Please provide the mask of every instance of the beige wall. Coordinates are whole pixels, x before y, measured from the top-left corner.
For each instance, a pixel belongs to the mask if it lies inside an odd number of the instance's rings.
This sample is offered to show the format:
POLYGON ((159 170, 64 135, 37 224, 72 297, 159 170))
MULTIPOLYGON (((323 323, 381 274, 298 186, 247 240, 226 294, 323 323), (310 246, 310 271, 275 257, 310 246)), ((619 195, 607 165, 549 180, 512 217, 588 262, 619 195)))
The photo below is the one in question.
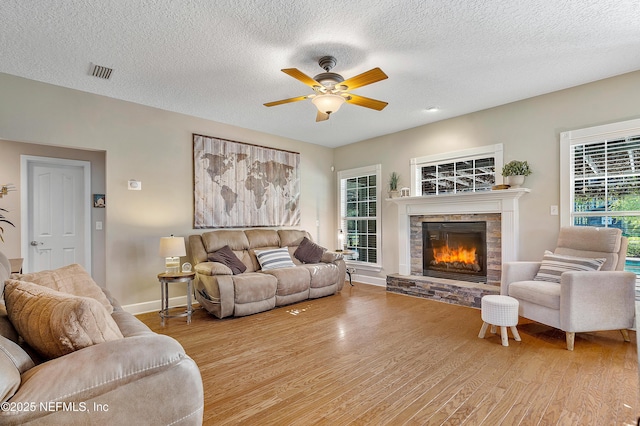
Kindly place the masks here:
MULTIPOLYGON (((410 186, 410 158, 499 143, 504 144, 504 162, 516 159, 529 161, 533 171, 524 184, 533 191, 520 199, 520 259, 535 260, 540 258, 544 250, 553 248, 559 227, 559 216, 550 216, 550 205, 559 205, 559 134, 564 131, 627 120, 640 117, 640 71, 525 100, 337 148, 334 155, 336 171, 380 163, 385 183, 392 170, 401 174, 401 186, 410 186)), ((395 204, 384 200, 382 207, 383 270, 378 274, 368 274, 380 280, 390 273, 398 272, 397 209, 395 204)))
MULTIPOLYGON (((160 293, 156 275, 163 270, 164 262, 158 255, 159 237, 172 234, 182 236, 201 232, 193 230, 192 133, 196 133, 294 151, 301 152, 301 228, 308 230, 321 245, 333 246, 335 235, 335 200, 333 192, 333 176, 330 169, 333 161, 333 151, 327 148, 193 117, 37 82, 0 73, 0 139, 91 150, 106 151, 105 188, 107 203, 104 233, 105 239, 104 267, 106 271, 106 285, 123 305, 132 305, 159 300, 160 293), (126 184, 129 179, 142 180, 142 191, 129 191, 126 184)), ((2 176, 10 164, 0 153, 0 181, 16 178, 2 176)), ((16 242, 12 239, 6 243, 13 253, 16 242)), ((184 295, 184 288, 172 293, 184 295)))
MULTIPOLYGON (((187 235, 192 233, 192 133, 196 133, 301 152, 302 228, 309 230, 322 245, 332 248, 335 243, 336 219, 335 173, 329 171, 332 164, 339 170, 381 163, 384 179, 392 170, 401 173, 401 186, 409 186, 410 158, 498 143, 504 143, 505 162, 513 159, 528 160, 535 171, 525 182, 533 191, 521 199, 521 259, 538 259, 544 249, 553 247, 559 224, 559 216, 549 216, 549 205, 559 205, 559 132, 640 117, 640 71, 612 78, 341 147, 334 150, 206 120, 0 74, 0 139, 92 150, 106 151, 105 184, 108 206, 106 210, 104 267, 106 271, 106 285, 123 304, 132 305, 160 299, 156 277, 163 267, 163 260, 156 255, 159 237, 171 234, 187 235), (126 186, 128 179, 141 179, 143 191, 127 191, 126 186)), ((383 271, 371 275, 373 282, 382 282, 387 273, 397 272, 397 207, 386 200, 382 207, 383 271)), ((0 153, 0 182, 11 179, 2 175, 11 165, 0 153)), ((16 241, 7 241, 6 247, 15 247, 16 241)))

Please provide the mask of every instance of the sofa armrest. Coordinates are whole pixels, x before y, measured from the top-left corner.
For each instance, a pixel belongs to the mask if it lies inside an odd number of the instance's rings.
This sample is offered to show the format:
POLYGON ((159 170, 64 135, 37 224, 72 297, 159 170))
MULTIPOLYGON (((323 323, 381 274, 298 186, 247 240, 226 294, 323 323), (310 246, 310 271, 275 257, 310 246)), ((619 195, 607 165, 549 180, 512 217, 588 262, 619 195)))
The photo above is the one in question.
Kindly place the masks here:
POLYGON ((332 263, 339 260, 343 259, 343 254, 341 253, 333 252, 329 251, 325 251, 322 256, 321 261, 321 262, 326 263, 332 263))
POLYGON ((564 272, 561 276, 560 315, 560 322, 562 330, 572 332, 624 329, 633 327, 635 315, 635 291, 636 275, 630 272, 620 271, 603 271, 591 272, 578 271, 574 272, 564 272))
POLYGON ((168 424, 183 417, 191 415, 202 421, 203 394, 201 377, 197 366, 176 340, 164 335, 148 334, 101 343, 46 362, 30 369, 22 375, 22 383, 10 402, 18 404, 36 404, 33 410, 0 412, 0 424, 19 424, 45 417, 49 421, 60 424, 109 423, 117 424, 116 419, 132 421, 138 419, 144 422, 168 424), (94 403, 108 411, 96 412, 94 403), (190 395, 175 401, 175 395, 190 395))
POLYGON ((539 269, 542 262, 524 261, 516 261, 514 262, 507 262, 503 263, 501 279, 501 290, 500 294, 504 295, 508 295, 508 285, 514 282, 533 280, 539 269))
POLYGON ((197 273, 204 275, 212 276, 217 275, 233 275, 232 270, 227 266, 221 263, 217 262, 202 262, 195 265, 194 270, 197 273))
POLYGON ((335 264, 338 268, 338 274, 337 291, 341 291, 344 285, 346 278, 346 263, 344 257, 342 253, 329 251, 325 251, 321 259, 321 262, 326 263, 331 263, 335 264))

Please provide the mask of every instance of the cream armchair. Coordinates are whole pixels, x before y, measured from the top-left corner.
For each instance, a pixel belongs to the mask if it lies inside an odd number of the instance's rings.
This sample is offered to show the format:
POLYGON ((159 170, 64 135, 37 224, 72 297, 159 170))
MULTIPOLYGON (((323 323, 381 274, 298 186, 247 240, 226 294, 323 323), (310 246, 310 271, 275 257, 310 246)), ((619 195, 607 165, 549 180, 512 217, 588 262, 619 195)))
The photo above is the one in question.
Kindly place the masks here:
POLYGON ((556 250, 546 255, 542 262, 505 262, 502 271, 501 294, 516 298, 519 302, 519 316, 565 331, 568 351, 574 349, 575 333, 608 330, 620 330, 625 341, 629 341, 628 329, 633 327, 635 322, 635 274, 623 271, 625 262, 628 242, 619 229, 613 228, 578 227, 565 227, 560 230, 556 250), (587 261, 574 267, 569 263, 577 260, 567 257, 567 264, 563 264, 562 256, 587 259, 599 259, 592 262, 603 264, 598 271, 583 271, 573 269, 589 269, 583 265, 592 263, 587 261), (558 282, 549 282, 554 280, 554 273, 558 282))

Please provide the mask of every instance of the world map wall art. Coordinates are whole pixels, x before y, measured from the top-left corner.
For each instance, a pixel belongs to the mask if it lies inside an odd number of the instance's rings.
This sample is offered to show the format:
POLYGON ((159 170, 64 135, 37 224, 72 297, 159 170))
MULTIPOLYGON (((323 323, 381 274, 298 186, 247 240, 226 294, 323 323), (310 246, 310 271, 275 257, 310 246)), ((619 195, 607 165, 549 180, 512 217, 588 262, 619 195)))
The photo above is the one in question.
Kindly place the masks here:
POLYGON ((299 175, 300 153, 292 152, 200 135, 193 134, 194 186, 194 229, 206 228, 296 226, 300 224, 299 198, 300 194, 300 179, 299 175))

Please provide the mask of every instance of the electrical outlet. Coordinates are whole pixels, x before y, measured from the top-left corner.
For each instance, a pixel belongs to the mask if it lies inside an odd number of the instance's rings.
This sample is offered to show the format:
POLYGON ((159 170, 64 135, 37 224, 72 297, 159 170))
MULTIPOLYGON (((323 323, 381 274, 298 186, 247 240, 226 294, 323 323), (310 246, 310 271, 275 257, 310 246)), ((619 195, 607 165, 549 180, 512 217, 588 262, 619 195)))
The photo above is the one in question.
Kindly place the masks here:
POLYGON ((98 230, 102 230, 103 228, 103 222, 101 221, 96 221, 95 225, 95 229, 98 230))
POLYGON ((550 208, 550 215, 557 216, 558 214, 558 206, 556 205, 551 205, 550 208))

